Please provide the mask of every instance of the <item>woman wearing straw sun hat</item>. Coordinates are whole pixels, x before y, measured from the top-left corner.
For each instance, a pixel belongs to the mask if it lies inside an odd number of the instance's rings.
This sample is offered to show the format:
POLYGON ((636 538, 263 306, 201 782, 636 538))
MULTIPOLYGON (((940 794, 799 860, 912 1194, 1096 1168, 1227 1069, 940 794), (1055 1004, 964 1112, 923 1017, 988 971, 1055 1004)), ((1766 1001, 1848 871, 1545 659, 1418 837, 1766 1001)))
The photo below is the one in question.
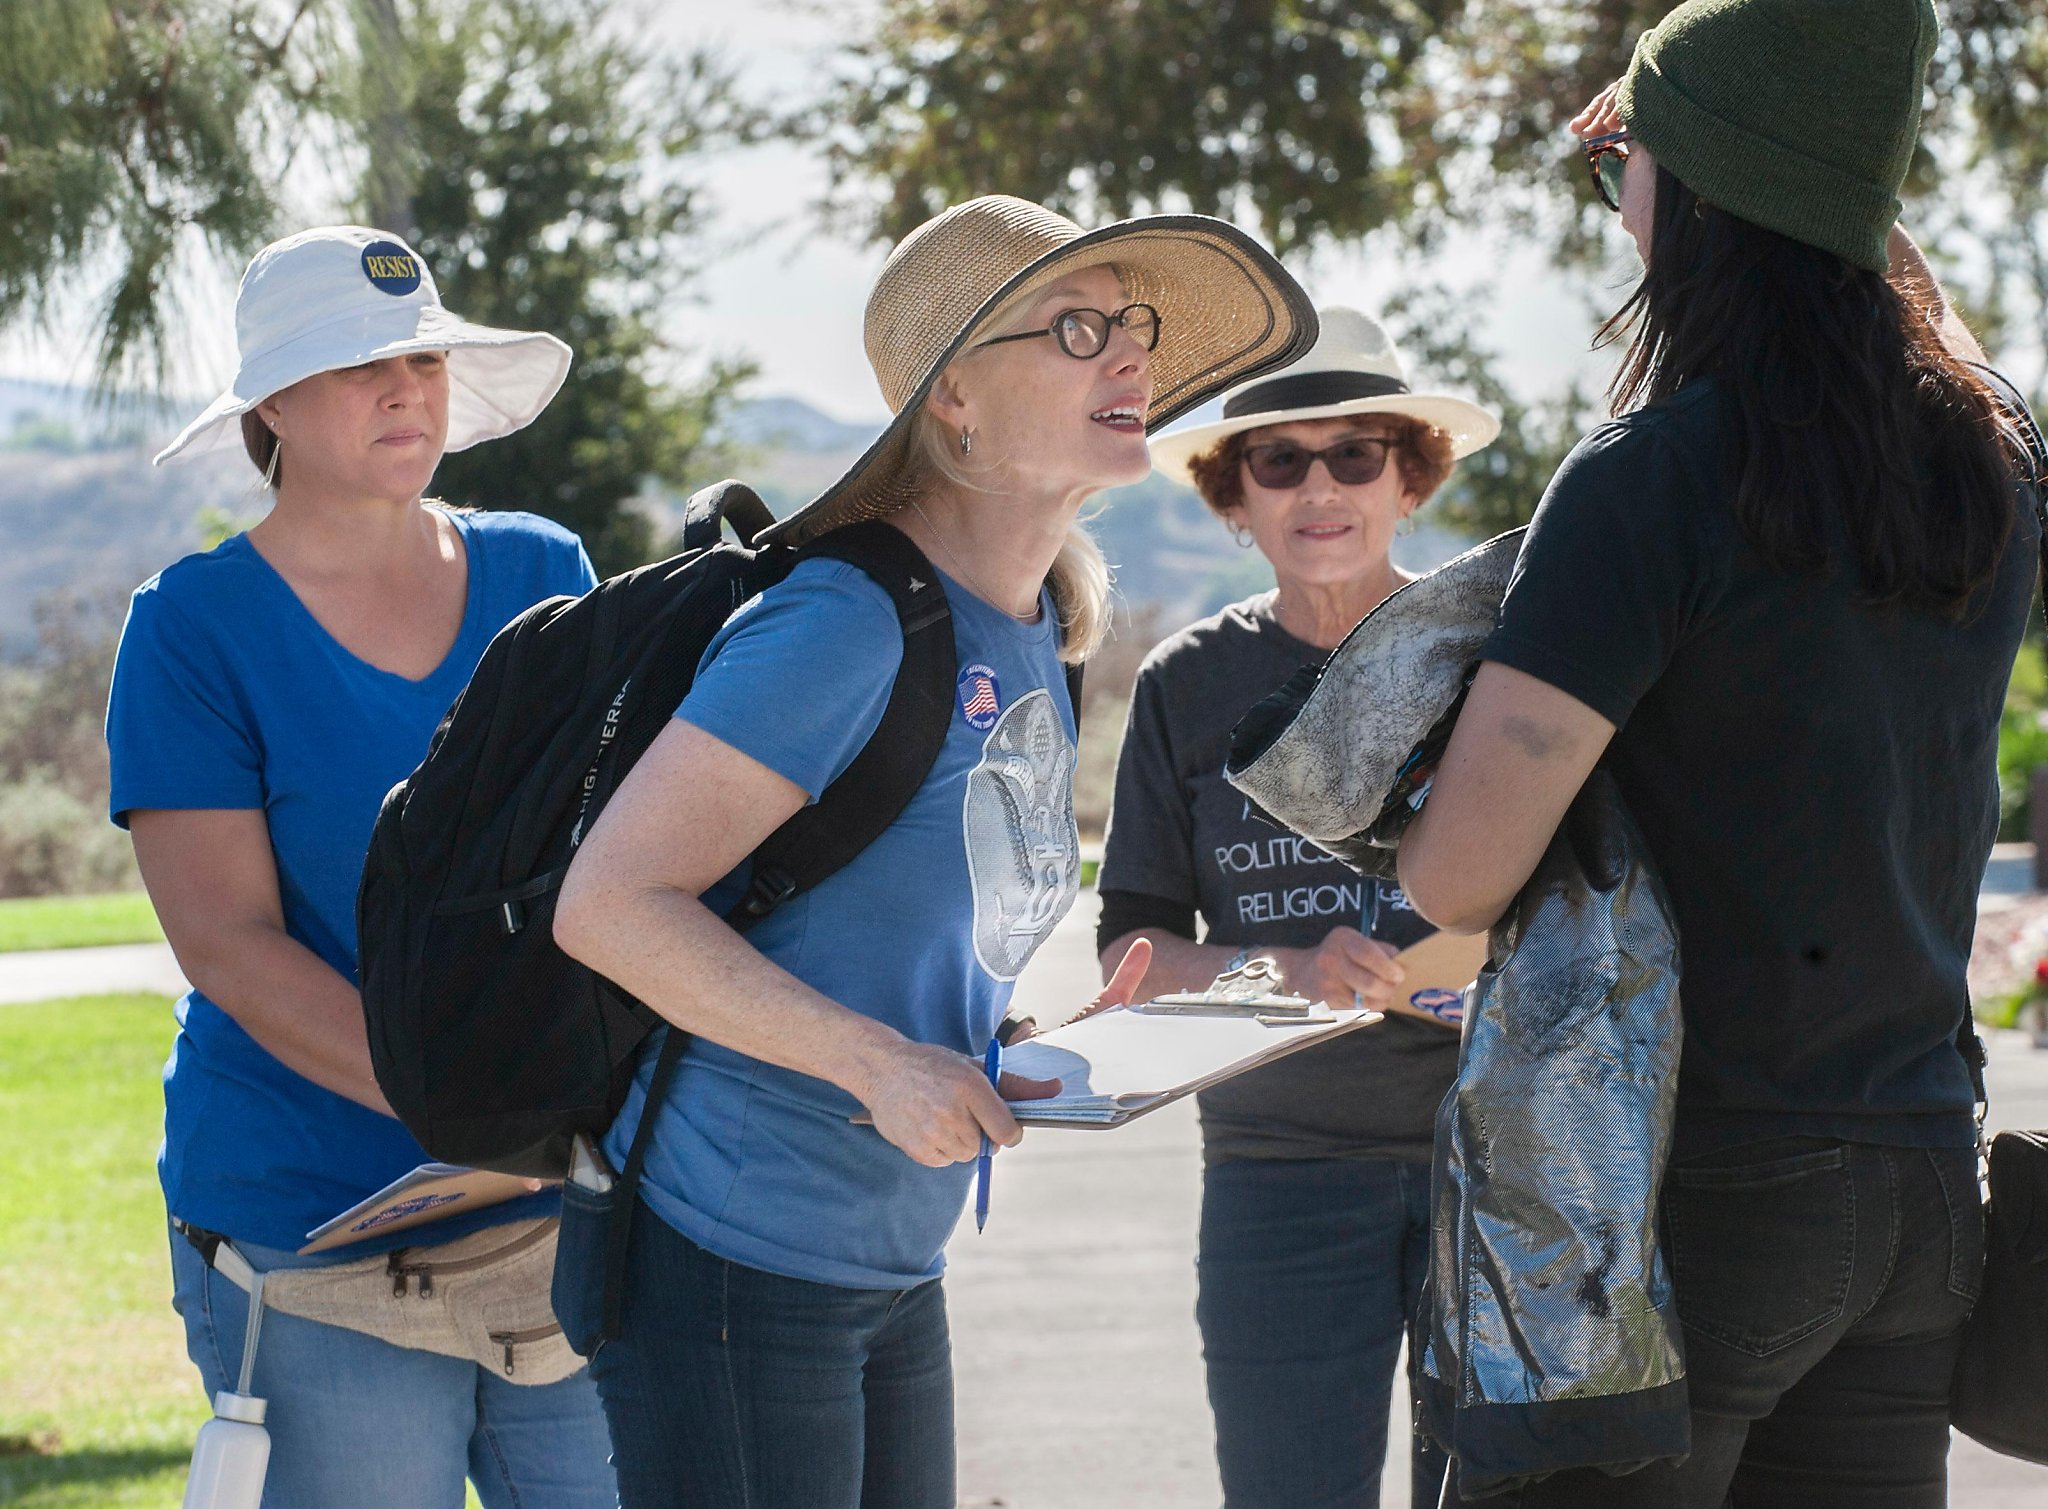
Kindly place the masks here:
MULTIPOLYGON (((1377 321, 1353 309, 1324 307, 1318 344, 1300 363, 1227 393, 1221 418, 1155 439, 1151 456, 1162 474, 1193 485, 1247 548, 1255 547, 1273 564, 1278 586, 1186 628, 1154 649, 1140 669, 1119 765, 1101 875, 1098 938, 1106 968, 1140 938, 1153 943, 1152 984, 1207 980, 1257 954, 1273 958, 1296 993, 1390 1010, 1383 1026, 1283 1060, 1200 1096, 1205 1155, 1198 1307, 1227 1506, 1378 1505, 1392 1379, 1426 1264, 1432 1115, 1456 1072, 1456 1022, 1416 1008, 1397 986, 1393 954, 1432 931, 1396 887, 1362 876, 1250 811, 1222 777, 1233 724, 1305 664, 1318 663, 1371 608, 1410 578, 1390 559, 1391 542, 1462 457, 1494 439, 1499 421, 1466 399, 1412 390, 1395 347, 1377 321)), ((1445 1459, 1418 1439, 1412 1460, 1413 1503, 1435 1505, 1445 1459)))
MULTIPOLYGON (((759 1509, 948 1509, 955 1503, 951 1372, 940 1270, 984 1138, 1011 1146, 1021 1133, 982 1065, 1019 971, 1074 900, 1080 867, 1071 793, 1075 722, 1060 664, 1084 660, 1106 628, 1107 571, 1075 519, 1088 496, 1146 472, 1145 432, 1236 379, 1288 362, 1314 335, 1307 299, 1267 253, 1233 227, 1201 216, 1142 217, 1091 232, 1024 200, 991 195, 955 207, 911 233, 889 257, 866 307, 866 349, 895 419, 848 473, 776 532, 798 543, 858 519, 885 518, 919 547, 946 590, 961 673, 945 744, 929 776, 891 829, 843 869, 739 937, 718 920, 739 891, 735 865, 833 778, 870 737, 896 674, 902 636, 891 597, 851 566, 808 560, 727 623, 672 724, 634 768, 581 846, 560 895, 555 933, 566 948, 694 1036, 665 1099, 646 1106, 647 1064, 605 1147, 617 1167, 643 1115, 657 1116, 626 1275, 622 1332, 591 1360, 613 1429, 623 1505, 746 1505, 759 1509)), ((1009 1081, 1010 1099, 1051 1088, 1009 1081)), ((1127 978, 1102 999, 1128 1000, 1127 978)))
POLYGON ((372 1075, 358 990, 354 900, 369 833, 385 791, 410 772, 495 631, 537 600, 591 586, 591 566, 573 535, 531 514, 447 510, 421 498, 442 454, 513 432, 538 415, 564 379, 571 353, 553 336, 473 326, 445 310, 422 259, 387 233, 345 225, 308 230, 264 248, 247 269, 235 309, 241 363, 233 384, 156 459, 241 441, 272 499, 267 517, 213 550, 178 561, 136 590, 119 649, 107 721, 114 821, 130 829, 144 880, 191 988, 178 1007, 179 1032, 165 1076, 166 1122, 159 1171, 171 1219, 175 1301, 210 1395, 231 1387, 249 1305, 222 1247, 267 1276, 253 1391, 267 1400, 271 1450, 266 1505, 459 1507, 469 1476, 486 1505, 585 1507, 614 1501, 602 1411, 546 1307, 556 1196, 540 1193, 305 1259, 294 1255, 314 1228, 428 1160, 389 1111, 372 1075), (488 1365, 456 1335, 473 1297, 507 1343, 488 1365), (422 1270, 459 1259, 465 1276, 435 1289, 422 1270))

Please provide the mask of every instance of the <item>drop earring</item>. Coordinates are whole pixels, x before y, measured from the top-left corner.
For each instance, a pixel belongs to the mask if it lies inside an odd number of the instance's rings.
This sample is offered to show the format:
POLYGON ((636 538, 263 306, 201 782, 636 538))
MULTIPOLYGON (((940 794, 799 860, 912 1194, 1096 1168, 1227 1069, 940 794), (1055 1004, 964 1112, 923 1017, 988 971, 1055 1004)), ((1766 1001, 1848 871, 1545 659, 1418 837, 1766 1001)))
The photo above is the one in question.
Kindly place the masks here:
POLYGON ((972 439, 971 430, 964 427, 960 433, 960 449, 963 457, 972 455, 972 439))
POLYGON ((274 488, 282 450, 282 439, 273 431, 274 441, 272 452, 264 471, 262 485, 267 490, 274 488))

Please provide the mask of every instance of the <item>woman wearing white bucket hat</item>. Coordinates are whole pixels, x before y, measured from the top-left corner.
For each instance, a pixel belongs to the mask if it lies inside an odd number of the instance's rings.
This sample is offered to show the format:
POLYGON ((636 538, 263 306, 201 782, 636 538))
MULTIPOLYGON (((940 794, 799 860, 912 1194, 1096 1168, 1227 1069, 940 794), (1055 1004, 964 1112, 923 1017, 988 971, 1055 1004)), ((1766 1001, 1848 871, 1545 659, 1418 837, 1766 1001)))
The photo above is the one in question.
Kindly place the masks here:
POLYGON ((411 770, 495 631, 538 599, 591 586, 592 568, 575 536, 531 514, 453 511, 421 499, 441 455, 528 424, 559 388, 571 355, 553 336, 472 326, 445 310, 421 258, 392 236, 361 227, 320 227, 270 245, 250 263, 236 304, 241 363, 234 382, 157 459, 240 440, 275 498, 264 520, 209 552, 179 560, 136 590, 118 653, 108 717, 113 819, 131 830, 142 875, 191 988, 165 1078, 166 1128, 158 1168, 171 1218, 175 1302, 210 1395, 232 1386, 226 1361, 240 1354, 248 1301, 217 1260, 225 1243, 268 1277, 254 1380, 273 1440, 266 1505, 458 1507, 471 1477, 485 1505, 586 1507, 614 1501, 601 1408, 546 1309, 546 1270, 557 1197, 540 1193, 399 1232, 388 1228, 315 1259, 295 1255, 313 1229, 428 1160, 388 1110, 372 1075, 356 979, 355 891, 371 826, 384 793, 411 770), (475 1345, 461 1341, 472 1296, 482 1307, 475 1345), (483 1329, 506 1340, 483 1366, 483 1329))
MULTIPOLYGON (((1101 872, 1098 938, 1106 968, 1140 938, 1154 943, 1153 981, 1204 981, 1256 954, 1272 957, 1299 994, 1390 1010, 1385 1024, 1240 1077, 1199 1097, 1206 1153, 1197 1304, 1228 1509, 1377 1506, 1395 1361, 1416 1312, 1427 1255, 1431 1116, 1455 1074, 1459 1039, 1438 992, 1400 992, 1391 956, 1432 932, 1395 886, 1359 875, 1250 810, 1222 778, 1232 727, 1254 703, 1333 648, 1364 615, 1409 578, 1390 559, 1391 539, 1463 456, 1491 442, 1500 427, 1491 413, 1455 396, 1413 392, 1393 343, 1375 320, 1350 308, 1323 307, 1317 346, 1298 364, 1227 393, 1222 418, 1155 439, 1152 460, 1166 476, 1193 484, 1248 548, 1255 545, 1274 566, 1278 588, 1232 605, 1159 644, 1138 673, 1101 872)), ((1417 1438, 1411 1458, 1412 1502, 1435 1506, 1446 1459, 1417 1438)))
POLYGON ((857 519, 887 518, 923 551, 946 590, 960 670, 944 748, 897 822, 843 869, 738 936, 719 919, 743 891, 734 866, 837 776, 871 736, 896 677, 903 639, 891 596, 857 569, 809 560, 730 619, 673 722, 632 770, 579 849, 557 903, 556 934, 564 947, 693 1035, 666 1096, 647 1111, 648 1062, 605 1146, 618 1167, 644 1113, 657 1117, 627 1266, 621 1332, 591 1359, 614 1431, 622 1504, 804 1509, 950 1509, 955 1504, 951 1367, 940 1272, 983 1139, 1014 1145, 1021 1132, 982 1066, 1019 971, 1072 903, 1080 874, 1071 789, 1076 723, 1060 665, 1086 657, 1105 628, 1107 573, 1075 519, 1090 494, 1146 472, 1145 431, 1241 375, 1285 363, 1312 338, 1314 315, 1288 275, 1241 231, 1202 216, 1145 217, 1091 232, 1023 200, 992 195, 958 206, 917 229, 892 252, 866 307, 866 347, 895 420, 846 476, 777 530, 798 541, 857 519))

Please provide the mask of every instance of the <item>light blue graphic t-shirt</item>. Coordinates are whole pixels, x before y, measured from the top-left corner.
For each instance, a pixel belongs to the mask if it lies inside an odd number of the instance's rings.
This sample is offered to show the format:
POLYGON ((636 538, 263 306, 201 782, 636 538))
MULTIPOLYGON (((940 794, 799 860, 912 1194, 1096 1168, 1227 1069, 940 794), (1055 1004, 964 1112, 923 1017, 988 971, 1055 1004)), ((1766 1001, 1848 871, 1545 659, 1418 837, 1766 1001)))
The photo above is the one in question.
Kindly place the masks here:
MULTIPOLYGON (((114 822, 139 809, 254 809, 263 811, 271 834, 286 932, 353 983, 358 978, 355 899, 373 824, 387 791, 410 774, 496 631, 538 600, 586 591, 596 579, 578 538, 548 520, 517 512, 452 512, 467 554, 467 599, 461 630, 441 665, 417 683, 370 665, 340 646, 243 535, 171 565, 135 591, 118 652, 107 720, 114 822)), ((203 993, 193 989, 175 1007, 180 1030, 165 1070, 166 1121, 158 1172, 171 1215, 264 1247, 297 1249, 307 1232, 428 1159, 402 1124, 312 1083, 276 1059, 203 993)), ((433 1228, 432 1241, 550 1209, 552 1193, 445 1220, 433 1228)), ((360 1256, 423 1239, 414 1231, 352 1245, 342 1255, 360 1256)))
MULTIPOLYGON (((1075 899, 1080 864, 1072 801, 1075 732, 1049 599, 1036 623, 1021 624, 941 575, 952 611, 959 674, 947 739, 932 771, 897 822, 845 868, 781 907, 746 934, 749 945, 832 1000, 922 1041, 980 1057, 1006 1009, 1018 973, 1075 899)), ((699 1038, 685 1052, 659 1114, 641 1193, 658 1215, 695 1243, 727 1259, 779 1274, 850 1288, 903 1288, 937 1275, 972 1178, 972 1164, 927 1169, 852 1118, 862 1107, 834 1084, 762 1062, 699 1038)), ((877 727, 902 658, 901 628, 889 594, 852 565, 814 559, 738 611, 716 638, 678 716, 783 775, 815 797, 846 768, 877 727)), ((652 1043, 605 1149, 614 1167, 623 1165, 652 1074, 652 1043)), ((704 896, 722 914, 743 892, 744 866, 704 896)))

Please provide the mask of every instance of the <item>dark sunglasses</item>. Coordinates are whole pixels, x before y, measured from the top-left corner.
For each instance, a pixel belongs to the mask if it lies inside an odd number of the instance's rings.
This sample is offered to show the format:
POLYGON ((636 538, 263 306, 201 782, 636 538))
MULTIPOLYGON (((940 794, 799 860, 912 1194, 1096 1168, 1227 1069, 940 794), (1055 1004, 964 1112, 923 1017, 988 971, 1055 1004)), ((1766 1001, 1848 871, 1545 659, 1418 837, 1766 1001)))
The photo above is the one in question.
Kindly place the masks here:
POLYGON ((1315 461, 1322 460, 1332 478, 1340 484, 1357 485, 1375 482, 1384 470, 1390 449, 1399 442, 1391 437, 1349 437, 1321 450, 1310 450, 1294 442, 1280 441, 1246 447, 1242 457, 1253 479, 1262 487, 1276 491, 1294 488, 1303 483, 1315 461))
POLYGON ((1111 325, 1119 325, 1148 352, 1156 348, 1160 331, 1160 315, 1151 305, 1133 302, 1112 314, 1089 308, 1070 309, 1060 312, 1047 328, 993 338, 976 343, 975 349, 1007 342, 1051 336, 1065 354, 1086 361, 1099 355, 1107 347, 1111 325))
POLYGON ((1624 172, 1629 155, 1629 133, 1624 130, 1587 139, 1583 147, 1595 190, 1603 204, 1611 210, 1619 212, 1624 172))

